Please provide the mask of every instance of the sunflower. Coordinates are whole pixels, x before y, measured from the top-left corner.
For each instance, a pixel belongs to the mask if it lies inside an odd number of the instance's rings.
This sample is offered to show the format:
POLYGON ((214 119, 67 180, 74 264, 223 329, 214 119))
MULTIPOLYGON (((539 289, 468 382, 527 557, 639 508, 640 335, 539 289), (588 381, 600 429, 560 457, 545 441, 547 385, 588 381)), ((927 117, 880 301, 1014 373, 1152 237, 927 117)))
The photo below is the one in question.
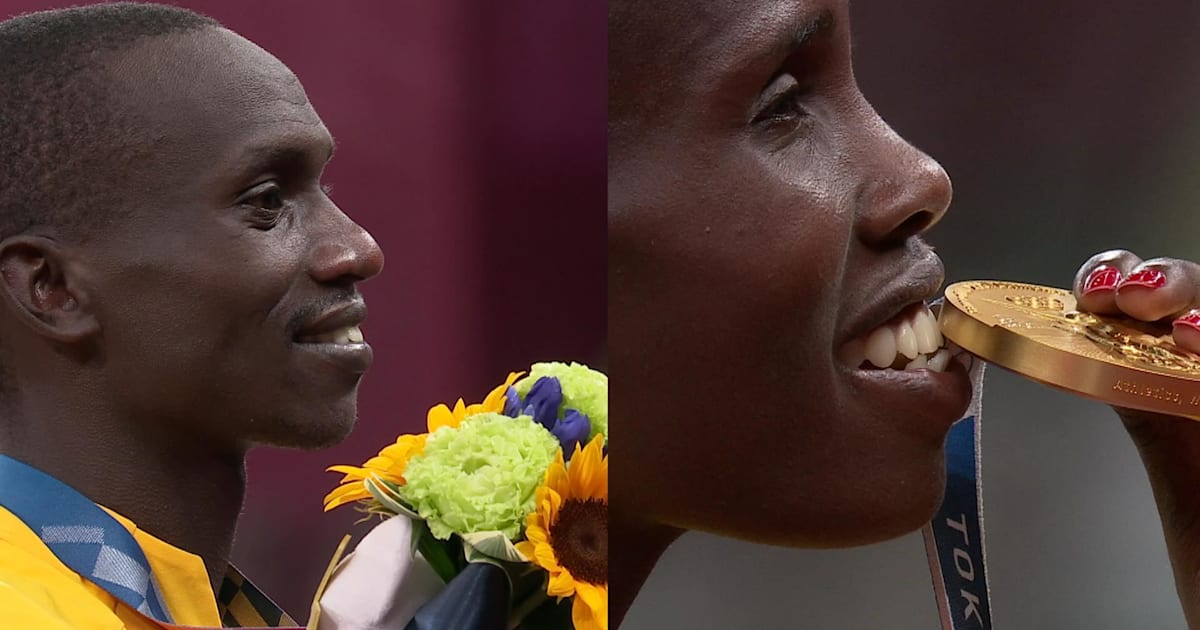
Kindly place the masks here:
POLYGON ((459 399, 453 409, 444 404, 439 404, 429 409, 427 416, 427 429, 430 434, 443 426, 457 428, 464 418, 482 413, 503 413, 506 392, 525 372, 514 372, 509 374, 505 382, 493 389, 481 403, 469 405, 465 405, 463 399, 459 399))
POLYGON ((547 595, 560 598, 574 596, 572 614, 575 630, 608 630, 608 458, 602 452, 603 437, 596 436, 582 451, 577 443, 569 468, 565 465, 561 449, 547 471, 543 483, 536 493, 537 509, 527 517, 526 540, 517 544, 518 552, 548 571, 547 595))
POLYGON ((363 482, 367 479, 376 477, 396 485, 406 484, 403 474, 410 459, 423 451, 428 434, 444 426, 457 428, 465 417, 487 412, 500 413, 503 409, 507 390, 524 372, 509 373, 505 382, 493 389, 481 403, 468 405, 460 398, 452 411, 445 403, 430 409, 427 415, 427 434, 401 434, 395 443, 384 448, 377 456, 372 458, 359 467, 343 465, 328 467, 327 471, 345 473, 339 485, 324 498, 324 510, 328 511, 347 503, 373 499, 363 482))
POLYGON ((344 504, 373 498, 362 481, 374 477, 402 486, 405 482, 403 475, 408 463, 412 456, 423 451, 428 434, 406 434, 398 437, 396 442, 386 447, 376 456, 370 459, 360 467, 341 465, 329 467, 327 471, 340 472, 345 474, 338 487, 329 493, 324 500, 324 510, 328 511, 344 504))

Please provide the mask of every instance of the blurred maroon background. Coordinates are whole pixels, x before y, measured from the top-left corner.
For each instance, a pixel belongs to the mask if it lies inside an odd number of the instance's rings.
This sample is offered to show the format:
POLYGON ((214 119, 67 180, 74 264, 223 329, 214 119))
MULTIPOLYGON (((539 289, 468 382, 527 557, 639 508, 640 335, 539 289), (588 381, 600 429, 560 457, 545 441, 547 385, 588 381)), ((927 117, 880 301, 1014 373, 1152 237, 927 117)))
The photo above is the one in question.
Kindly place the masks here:
MULTIPOLYGON (((462 396, 475 403, 508 372, 545 359, 578 360, 604 369, 606 272, 605 257, 605 133, 606 10, 604 2, 512 0, 506 2, 358 0, 354 2, 194 0, 174 3, 209 15, 281 58, 299 77, 338 144, 337 156, 325 172, 336 202, 377 237, 388 258, 383 275, 362 287, 371 312, 364 332, 376 351, 376 362, 361 389, 359 426, 350 439, 335 449, 310 453, 260 449, 250 457, 248 494, 234 561, 295 617, 306 620, 311 596, 341 535, 362 530, 352 509, 322 515, 321 499, 339 478, 322 470, 334 463, 359 464, 401 433, 422 431, 428 406, 462 396)), ((84 3, 28 0, 0 0, 0 20, 20 13, 84 3)))

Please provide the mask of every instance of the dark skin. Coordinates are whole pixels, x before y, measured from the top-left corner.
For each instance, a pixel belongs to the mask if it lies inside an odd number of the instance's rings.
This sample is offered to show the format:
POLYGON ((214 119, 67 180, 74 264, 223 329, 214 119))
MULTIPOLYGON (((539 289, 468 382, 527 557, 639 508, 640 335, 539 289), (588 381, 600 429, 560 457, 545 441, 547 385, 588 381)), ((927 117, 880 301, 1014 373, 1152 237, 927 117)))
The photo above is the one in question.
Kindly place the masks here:
POLYGON ((0 450, 41 469, 137 523, 139 528, 203 558, 215 590, 225 573, 245 487, 244 461, 247 450, 258 444, 316 448, 336 443, 352 429, 357 413, 357 387, 370 361, 370 346, 313 343, 312 334, 359 323, 366 314, 356 284, 380 273, 384 256, 373 238, 329 200, 319 182, 334 143, 294 75, 273 56, 226 29, 215 28, 147 40, 107 60, 115 97, 157 141, 155 155, 113 186, 126 186, 127 215, 81 237, 45 228, 0 241, 1 313, 0 328, 13 387, 8 399, 0 450))
MULTIPOLYGON (((1200 485, 1200 422, 1189 419, 1118 408, 1118 413, 1138 450, 1146 469, 1159 512, 1178 593, 1190 628, 1200 627, 1200 501, 1196 492, 1200 485)), ((1077 272, 1073 287, 1081 309, 1111 315, 1121 315, 1150 322, 1172 323, 1172 335, 1177 345, 1200 354, 1200 329, 1176 322, 1178 318, 1200 307, 1200 265, 1190 261, 1166 258, 1143 260, 1133 253, 1121 249, 1097 254, 1083 264, 1077 272), (1161 286, 1147 286, 1134 282, 1123 282, 1112 289, 1086 290, 1089 278, 1101 267, 1115 269, 1123 281, 1146 270, 1156 270, 1162 274, 1161 286)))
POLYGON ((942 217, 951 199, 950 181, 937 163, 890 130, 858 90, 851 68, 849 18, 844 1, 761 2, 634 2, 610 24, 609 191, 610 348, 615 386, 610 397, 615 415, 636 419, 638 439, 617 444, 623 464, 612 470, 611 619, 618 623, 661 553, 682 531, 696 529, 772 544, 813 547, 851 546, 890 538, 921 526, 938 505, 944 483, 944 436, 969 402, 970 386, 961 368, 946 373, 861 370, 838 359, 846 344, 936 293, 944 277, 941 263, 919 236, 942 217))
MULTIPOLYGON (((686 530, 699 530, 765 543, 801 547, 841 547, 880 541, 917 529, 931 518, 944 490, 944 437, 968 403, 970 388, 961 369, 946 373, 861 370, 839 359, 849 342, 909 305, 935 296, 943 277, 940 263, 920 238, 949 208, 950 181, 937 163, 895 134, 868 104, 853 79, 847 3, 836 0, 687 1, 610 2, 609 41, 609 311, 613 414, 636 422, 637 439, 616 444, 622 464, 611 471, 610 620, 618 626, 662 552, 686 530)), ((1122 412, 1151 474, 1184 601, 1194 600, 1200 569, 1200 545, 1193 543, 1198 509, 1188 492, 1200 483, 1200 424, 1122 412)), ((1188 266, 1186 291, 1157 312, 1141 312, 1137 288, 1126 290, 1121 309, 1158 318, 1196 303, 1200 274, 1188 266)))

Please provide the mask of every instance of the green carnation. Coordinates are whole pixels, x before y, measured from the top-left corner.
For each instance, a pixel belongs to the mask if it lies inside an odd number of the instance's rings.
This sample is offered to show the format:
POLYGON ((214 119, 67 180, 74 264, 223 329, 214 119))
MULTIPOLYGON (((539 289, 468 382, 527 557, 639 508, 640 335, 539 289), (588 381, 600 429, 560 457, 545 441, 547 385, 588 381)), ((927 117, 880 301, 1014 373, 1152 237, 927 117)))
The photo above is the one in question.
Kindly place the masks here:
POLYGON ((608 439, 608 377, 604 373, 590 369, 585 365, 577 363, 566 364, 558 362, 534 363, 528 376, 513 385, 522 399, 526 397, 535 382, 541 377, 557 377, 561 385, 563 396, 563 401, 558 410, 558 417, 562 418, 566 408, 575 409, 587 415, 591 425, 589 440, 599 434, 604 436, 605 443, 608 439))
POLYGON ((559 442, 549 431, 526 416, 513 418, 493 413, 483 413, 466 418, 458 428, 443 427, 429 435, 423 452, 410 460, 403 474, 407 483, 400 488, 400 494, 427 523, 434 536, 444 540, 455 534, 501 530, 510 540, 518 537, 528 514, 535 509, 535 493, 559 447, 559 442))

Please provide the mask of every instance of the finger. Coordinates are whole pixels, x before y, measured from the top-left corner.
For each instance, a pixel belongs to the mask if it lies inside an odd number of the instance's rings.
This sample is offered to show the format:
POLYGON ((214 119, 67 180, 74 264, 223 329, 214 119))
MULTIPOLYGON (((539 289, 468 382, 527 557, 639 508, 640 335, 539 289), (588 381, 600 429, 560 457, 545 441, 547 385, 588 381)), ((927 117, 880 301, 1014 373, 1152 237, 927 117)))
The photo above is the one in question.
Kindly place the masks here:
POLYGON ((1191 352, 1200 354, 1200 309, 1191 309, 1173 322, 1173 339, 1177 345, 1191 352))
POLYGON ((1200 265, 1189 261, 1166 258, 1157 258, 1146 261, 1130 270, 1116 290, 1115 303, 1122 313, 1142 321, 1156 321, 1166 318, 1179 316, 1196 306, 1197 288, 1200 284, 1200 265))
POLYGON ((1117 314, 1121 312, 1116 302, 1117 288, 1129 272, 1142 263, 1141 259, 1131 252, 1124 250, 1109 250, 1092 257, 1081 266, 1077 272, 1073 284, 1073 290, 1079 310, 1101 314, 1117 314))

